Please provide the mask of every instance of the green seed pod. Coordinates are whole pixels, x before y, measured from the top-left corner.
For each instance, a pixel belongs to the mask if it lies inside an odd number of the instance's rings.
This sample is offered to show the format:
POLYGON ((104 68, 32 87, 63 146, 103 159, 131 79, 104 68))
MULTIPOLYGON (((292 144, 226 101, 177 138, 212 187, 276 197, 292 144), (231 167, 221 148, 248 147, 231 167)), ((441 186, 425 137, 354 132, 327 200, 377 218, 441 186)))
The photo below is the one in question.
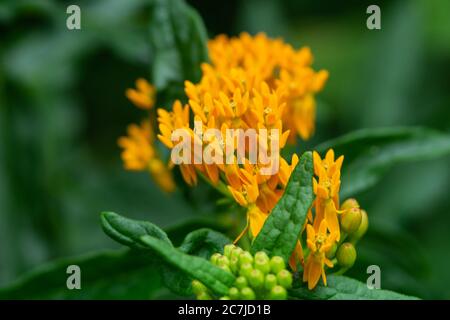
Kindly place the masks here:
POLYGON ((254 264, 256 269, 260 270, 263 274, 267 274, 269 273, 271 268, 270 266, 270 262, 268 258, 267 259, 263 257, 258 257, 260 258, 256 258, 254 264))
POLYGON ((287 297, 287 293, 286 289, 279 285, 277 285, 271 289, 269 296, 269 299, 274 300, 285 300, 287 297))
POLYGON ((264 251, 260 251, 258 252, 254 255, 255 260, 256 259, 266 259, 268 260, 269 258, 265 252, 264 251))
POLYGON ((257 269, 253 269, 250 273, 248 277, 248 281, 252 288, 258 289, 261 288, 264 284, 264 275, 261 271, 257 269))
POLYGON ((350 240, 351 242, 355 242, 364 236, 368 228, 369 223, 368 218, 366 211, 361 209, 361 222, 358 229, 355 233, 350 236, 350 240))
POLYGON ((221 267, 225 266, 229 266, 230 261, 229 260, 226 256, 220 256, 222 257, 218 257, 216 262, 217 266, 221 267))
POLYGON ((215 265, 217 265, 217 259, 222 256, 220 253, 214 253, 210 258, 211 263, 215 265))
POLYGON ((239 275, 244 277, 248 278, 250 274, 253 269, 253 268, 252 264, 248 263, 243 263, 245 264, 241 265, 239 272, 239 275))
POLYGON ((201 292, 201 293, 197 295, 197 300, 212 300, 212 297, 206 292, 201 292))
POLYGON ((338 247, 337 243, 335 242, 330 249, 326 254, 326 256, 329 260, 330 259, 334 258, 335 255, 338 247))
POLYGON ((273 274, 267 274, 265 278, 264 287, 265 289, 269 291, 274 287, 277 285, 277 277, 273 274))
POLYGON ((240 276, 238 277, 237 277, 235 281, 235 285, 238 289, 242 289, 248 286, 248 282, 246 278, 247 277, 240 276))
POLYGON ((239 258, 239 262, 241 266, 242 265, 245 263, 249 263, 252 264, 254 259, 253 260, 253 256, 249 253, 250 252, 244 251, 240 254, 239 258))
POLYGON ((287 289, 291 287, 292 286, 292 282, 293 280, 292 275, 289 271, 285 270, 281 270, 277 275, 277 279, 279 284, 283 287, 287 289))
POLYGON ((351 234, 355 233, 358 229, 361 223, 362 217, 361 211, 359 208, 355 207, 345 211, 345 212, 340 215, 340 221, 341 229, 345 232, 349 234, 351 234))
POLYGON ((207 287, 203 285, 200 281, 196 280, 193 280, 192 283, 192 290, 195 295, 198 295, 203 292, 207 292, 207 287))
POLYGON ((240 290, 240 298, 243 300, 255 300, 256 296, 254 292, 251 288, 247 287, 246 287, 240 290))
POLYGON ((270 262, 271 272, 275 274, 286 268, 284 260, 279 256, 275 256, 271 258, 270 262))
POLYGON ((347 242, 341 245, 338 249, 336 255, 337 260, 340 266, 344 267, 345 268, 350 268, 354 263, 356 259, 357 254, 355 248, 351 243, 347 242))
POLYGON ((227 244, 226 246, 225 244, 224 251, 224 257, 225 255, 228 259, 229 258, 231 257, 231 253, 236 247, 235 245, 231 244, 227 244))
POLYGON ((229 290, 229 291, 228 295, 230 299, 235 300, 239 299, 240 294, 239 293, 239 289, 235 287, 231 287, 229 290))

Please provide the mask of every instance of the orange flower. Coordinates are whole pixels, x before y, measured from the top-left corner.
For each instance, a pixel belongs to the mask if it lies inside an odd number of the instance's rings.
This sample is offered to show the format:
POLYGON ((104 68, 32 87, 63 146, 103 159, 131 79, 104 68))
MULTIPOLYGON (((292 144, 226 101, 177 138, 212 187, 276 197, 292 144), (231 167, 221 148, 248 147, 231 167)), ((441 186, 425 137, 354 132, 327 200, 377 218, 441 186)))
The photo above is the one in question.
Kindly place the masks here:
POLYGON ((321 276, 325 285, 326 285, 325 265, 331 268, 333 267, 333 263, 325 256, 329 252, 336 240, 336 234, 330 233, 327 230, 327 224, 326 220, 322 220, 317 233, 315 230, 309 223, 307 226, 307 245, 310 250, 310 252, 304 267, 303 277, 303 281, 308 283, 308 288, 313 289, 317 284, 321 276))
POLYGON ((136 89, 127 89, 126 94, 127 98, 131 101, 138 107, 144 109, 151 109, 155 102, 155 96, 156 92, 155 87, 142 78, 136 79, 136 89))

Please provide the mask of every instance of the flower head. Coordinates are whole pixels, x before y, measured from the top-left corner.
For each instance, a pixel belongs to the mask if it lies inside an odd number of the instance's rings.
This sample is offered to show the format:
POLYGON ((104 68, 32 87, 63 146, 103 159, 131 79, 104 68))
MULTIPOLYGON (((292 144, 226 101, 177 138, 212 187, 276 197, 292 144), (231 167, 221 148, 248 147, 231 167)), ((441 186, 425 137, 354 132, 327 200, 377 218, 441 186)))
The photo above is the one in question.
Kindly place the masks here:
POLYGON ((130 89, 132 88, 126 90, 126 94, 127 98, 131 101, 138 107, 144 109, 151 109, 155 102, 155 96, 156 92, 155 87, 142 78, 136 79, 136 89, 130 89))

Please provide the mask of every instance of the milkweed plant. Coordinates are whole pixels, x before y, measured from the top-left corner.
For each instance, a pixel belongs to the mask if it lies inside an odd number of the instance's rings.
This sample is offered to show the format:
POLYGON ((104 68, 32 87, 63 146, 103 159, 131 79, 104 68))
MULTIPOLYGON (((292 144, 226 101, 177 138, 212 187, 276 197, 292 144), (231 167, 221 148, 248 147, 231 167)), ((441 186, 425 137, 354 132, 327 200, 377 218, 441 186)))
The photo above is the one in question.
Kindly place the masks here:
MULTIPOLYGON (((225 233, 203 228, 189 233, 180 247, 176 248, 163 230, 148 222, 134 221, 111 212, 101 213, 104 231, 119 243, 150 252, 161 259, 164 284, 177 294, 204 299, 280 299, 345 297, 350 298, 403 298, 400 294, 382 290, 370 290, 365 284, 343 275, 357 260, 357 244, 369 227, 370 216, 355 198, 340 198, 341 171, 345 164, 345 154, 336 154, 332 148, 317 150, 302 150, 298 142, 309 140, 320 127, 316 122, 316 97, 324 88, 329 77, 328 71, 313 69, 313 55, 309 47, 296 48, 279 38, 271 38, 263 33, 252 35, 244 32, 234 37, 220 35, 206 41, 199 17, 188 6, 167 9, 176 11, 190 32, 175 53, 189 57, 189 65, 182 59, 168 62, 164 71, 157 63, 163 56, 166 43, 153 34, 154 57, 151 80, 137 79, 134 87, 126 90, 126 97, 144 113, 141 123, 129 125, 126 135, 118 139, 125 170, 148 172, 153 180, 165 193, 172 194, 203 184, 216 193, 218 205, 227 206, 237 224, 225 233)), ((181 30, 175 28, 173 38, 181 37, 181 30)))

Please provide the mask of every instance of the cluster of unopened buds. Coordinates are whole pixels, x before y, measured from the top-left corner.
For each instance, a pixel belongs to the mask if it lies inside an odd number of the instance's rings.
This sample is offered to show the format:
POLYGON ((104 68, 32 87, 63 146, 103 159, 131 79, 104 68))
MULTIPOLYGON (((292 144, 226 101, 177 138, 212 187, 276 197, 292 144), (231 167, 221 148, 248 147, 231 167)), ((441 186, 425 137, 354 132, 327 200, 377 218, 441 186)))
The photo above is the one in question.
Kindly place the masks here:
MULTIPOLYGON (((293 277, 291 272, 287 270, 284 260, 278 256, 269 257, 265 252, 261 251, 253 255, 239 247, 229 244, 224 247, 224 254, 216 253, 211 256, 211 262, 215 265, 232 274, 236 277, 235 283, 229 290, 228 295, 220 297, 221 300, 254 300, 256 299, 283 300, 287 299, 287 291, 292 285, 293 277)), ((206 300, 213 299, 214 295, 198 280, 192 281, 192 289, 198 300, 206 300)))

